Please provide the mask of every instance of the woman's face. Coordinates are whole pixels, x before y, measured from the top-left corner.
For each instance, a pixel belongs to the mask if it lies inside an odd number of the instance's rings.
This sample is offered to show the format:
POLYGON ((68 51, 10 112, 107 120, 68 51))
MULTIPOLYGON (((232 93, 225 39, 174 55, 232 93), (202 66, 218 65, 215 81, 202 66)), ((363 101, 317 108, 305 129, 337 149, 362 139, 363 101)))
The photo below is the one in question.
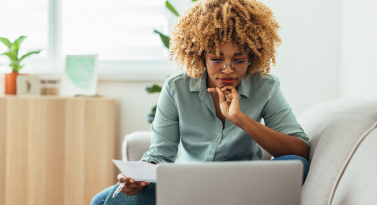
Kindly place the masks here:
POLYGON ((216 72, 211 69, 209 64, 214 61, 221 61, 226 63, 241 62, 246 61, 246 64, 249 63, 248 55, 245 53, 241 53, 238 46, 234 47, 232 42, 228 42, 219 46, 220 51, 220 56, 218 57, 216 56, 215 51, 210 51, 205 54, 204 57, 206 64, 208 75, 207 84, 208 88, 212 88, 219 87, 221 88, 225 86, 232 86, 236 87, 240 83, 244 76, 247 70, 240 72, 235 72, 231 68, 231 64, 226 64, 225 69, 221 72, 216 72))

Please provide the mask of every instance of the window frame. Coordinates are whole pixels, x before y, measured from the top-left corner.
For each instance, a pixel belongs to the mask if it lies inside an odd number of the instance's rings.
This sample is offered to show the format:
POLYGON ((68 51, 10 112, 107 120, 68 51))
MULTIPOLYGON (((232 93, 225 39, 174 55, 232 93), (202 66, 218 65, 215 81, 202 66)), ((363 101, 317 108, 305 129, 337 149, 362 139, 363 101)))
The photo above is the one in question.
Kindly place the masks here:
MULTIPOLYGON (((61 43, 62 35, 62 19, 61 0, 48 0, 48 49, 47 47, 48 54, 46 58, 31 58, 23 60, 23 64, 28 64, 19 73, 32 74, 36 74, 41 76, 54 78, 59 80, 64 72, 65 64, 65 59, 61 57, 62 47, 61 43)), ((111 60, 98 60, 97 68, 98 70, 98 76, 99 80, 132 80, 130 81, 139 80, 143 81, 154 80, 165 80, 170 75, 178 71, 179 70, 175 64, 167 59, 168 60, 148 60, 144 61, 136 60, 115 61, 111 60)), ((176 17, 172 15, 168 15, 168 30, 170 31, 173 26, 176 17)), ((187 7, 188 2, 180 1, 175 1, 175 8, 181 7, 187 7)), ((4 68, 6 65, 0 65, 4 68)))

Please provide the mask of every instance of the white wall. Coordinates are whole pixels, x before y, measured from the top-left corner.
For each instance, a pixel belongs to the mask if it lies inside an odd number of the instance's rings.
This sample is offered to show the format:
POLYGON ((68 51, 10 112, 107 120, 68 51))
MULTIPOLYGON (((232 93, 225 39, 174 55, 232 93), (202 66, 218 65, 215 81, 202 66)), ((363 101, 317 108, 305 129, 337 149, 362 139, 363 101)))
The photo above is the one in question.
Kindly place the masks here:
POLYGON ((293 0, 276 1, 274 0, 261 0, 274 12, 276 19, 281 27, 280 32, 282 40, 282 44, 278 49, 277 66, 272 68, 271 73, 279 77, 282 90, 287 100, 290 104, 295 115, 299 115, 308 108, 320 102, 334 98, 339 97, 339 77, 340 33, 340 10, 341 0, 334 0, 330 1, 324 0, 309 1, 293 0))
MULTIPOLYGON (((272 74, 276 75, 281 80, 281 87, 296 116, 299 116, 303 111, 316 104, 323 101, 334 98, 339 97, 340 83, 339 81, 340 65, 341 5, 341 0, 326 1, 322 0, 313 1, 291 0, 278 1, 274 0, 262 1, 273 10, 277 20, 282 28, 280 31, 283 43, 278 49, 277 66, 272 68, 272 74)), ((146 120, 146 115, 157 101, 159 96, 158 94, 147 94, 145 91, 145 86, 155 83, 162 85, 163 81, 157 79, 146 81, 132 81, 128 80, 118 81, 100 80, 98 84, 98 93, 108 97, 117 98, 121 104, 120 139, 123 140, 124 135, 136 131, 150 130, 150 125, 146 120)), ((177 5, 177 9, 180 13, 191 4, 191 0, 180 1, 174 0, 172 4, 177 5)), ((4 82, 0 77, 0 93, 4 93, 4 82)))
POLYGON ((342 6, 342 42, 340 63, 342 70, 340 77, 340 96, 345 97, 377 97, 377 60, 376 62, 377 54, 377 1, 373 0, 344 0, 342 6))

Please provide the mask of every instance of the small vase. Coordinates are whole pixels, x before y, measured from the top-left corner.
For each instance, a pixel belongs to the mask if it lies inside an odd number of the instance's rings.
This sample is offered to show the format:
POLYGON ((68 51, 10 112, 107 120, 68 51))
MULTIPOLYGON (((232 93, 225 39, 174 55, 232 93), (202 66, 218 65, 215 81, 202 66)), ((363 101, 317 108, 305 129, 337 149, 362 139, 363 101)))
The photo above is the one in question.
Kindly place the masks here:
POLYGON ((4 79, 5 85, 5 94, 10 94, 15 95, 17 92, 17 77, 19 74, 18 72, 14 71, 11 73, 5 74, 5 81, 4 79))

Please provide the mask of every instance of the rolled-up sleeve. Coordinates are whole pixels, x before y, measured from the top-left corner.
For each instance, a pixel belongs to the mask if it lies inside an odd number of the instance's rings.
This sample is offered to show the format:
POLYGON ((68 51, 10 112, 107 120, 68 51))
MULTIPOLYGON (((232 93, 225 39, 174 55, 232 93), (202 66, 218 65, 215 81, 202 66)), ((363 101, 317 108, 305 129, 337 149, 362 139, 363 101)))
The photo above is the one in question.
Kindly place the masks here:
POLYGON ((276 88, 273 94, 264 107, 262 113, 266 126, 272 129, 281 133, 297 137, 304 141, 308 146, 310 150, 310 144, 309 139, 305 133, 301 126, 297 121, 293 113, 280 88, 280 83, 278 79, 274 87, 276 88))
POLYGON ((152 134, 151 144, 149 148, 149 151, 145 152, 141 160, 144 161, 157 163, 172 162, 177 153, 179 141, 180 141, 179 124, 179 120, 177 107, 172 96, 172 92, 171 88, 169 84, 165 82, 162 89, 157 105, 156 113, 155 118, 151 125, 152 134))

